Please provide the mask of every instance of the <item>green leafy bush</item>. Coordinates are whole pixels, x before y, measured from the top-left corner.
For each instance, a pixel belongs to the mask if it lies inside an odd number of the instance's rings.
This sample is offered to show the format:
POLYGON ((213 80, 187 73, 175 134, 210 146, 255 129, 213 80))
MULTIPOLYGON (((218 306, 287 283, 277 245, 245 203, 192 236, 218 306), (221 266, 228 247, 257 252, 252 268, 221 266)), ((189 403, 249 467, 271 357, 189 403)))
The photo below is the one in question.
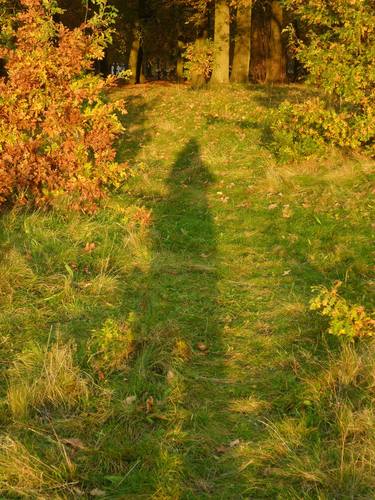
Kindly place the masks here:
POLYGON ((329 143, 354 150, 363 148, 375 155, 375 12, 373 0, 335 0, 328 2, 324 0, 286 0, 286 4, 303 23, 306 37, 303 41, 296 39, 293 29, 289 30, 294 42, 295 55, 308 71, 307 82, 319 90, 319 97, 311 98, 302 103, 294 104, 287 102, 282 105, 275 117, 272 129, 277 133, 291 131, 290 144, 292 148, 299 142, 307 137, 316 144, 329 143))
POLYGON ((355 305, 351 305, 342 297, 338 294, 338 290, 342 283, 338 280, 330 291, 324 286, 312 288, 318 294, 310 301, 310 310, 318 311, 324 316, 329 317, 329 326, 328 333, 338 336, 344 336, 352 339, 356 337, 368 337, 375 336, 375 320, 368 316, 363 306, 355 305))

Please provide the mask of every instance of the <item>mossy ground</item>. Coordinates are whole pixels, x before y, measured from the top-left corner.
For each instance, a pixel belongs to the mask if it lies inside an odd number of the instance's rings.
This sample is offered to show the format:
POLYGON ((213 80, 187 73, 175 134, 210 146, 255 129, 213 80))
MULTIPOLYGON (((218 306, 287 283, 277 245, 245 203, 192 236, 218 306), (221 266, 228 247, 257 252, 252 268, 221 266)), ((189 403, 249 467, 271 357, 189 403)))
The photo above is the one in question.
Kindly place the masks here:
MULTIPOLYGON (((0 460, 0 491, 4 498, 87 498, 96 494, 111 498, 223 498, 371 498, 375 478, 365 441, 354 453, 335 406, 342 404, 355 415, 372 411, 373 396, 370 382, 364 387, 355 374, 344 389, 323 384, 336 356, 347 365, 362 359, 361 348, 343 347, 336 339, 325 336, 326 324, 308 310, 312 286, 342 280, 347 299, 371 309, 371 174, 374 164, 368 159, 333 151, 284 165, 277 163, 267 123, 268 112, 284 99, 304 99, 303 87, 276 88, 232 86, 193 91, 183 86, 157 84, 122 88, 114 93, 127 97, 126 133, 119 145, 119 156, 129 162, 135 172, 125 191, 109 198, 95 215, 89 216, 64 211, 42 212, 15 210, 2 213, 0 224, 1 266, 0 295, 1 433, 22 444, 35 459, 36 478, 30 473, 19 485, 9 470, 9 446, 2 445, 0 460), (25 420, 11 414, 6 396, 13 361, 34 344, 51 345, 58 336, 60 342, 76 342, 76 361, 89 387, 89 399, 74 406, 46 404, 32 409, 25 420), (94 371, 88 349, 92 332, 100 330, 108 319, 131 325, 135 348, 122 371, 94 371), (338 401, 325 401, 336 389, 341 393, 338 401)), ((365 351, 373 346, 364 339, 365 351)))

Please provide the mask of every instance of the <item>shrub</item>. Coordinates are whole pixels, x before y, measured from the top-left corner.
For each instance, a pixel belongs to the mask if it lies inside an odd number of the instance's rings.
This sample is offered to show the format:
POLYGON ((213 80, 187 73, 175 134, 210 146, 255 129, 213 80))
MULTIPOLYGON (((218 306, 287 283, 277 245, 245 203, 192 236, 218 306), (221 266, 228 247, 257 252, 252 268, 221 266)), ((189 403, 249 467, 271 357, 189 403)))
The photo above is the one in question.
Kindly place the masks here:
POLYGON ((199 87, 205 84, 211 76, 213 63, 214 47, 212 40, 199 38, 193 43, 188 44, 184 53, 184 59, 186 60, 185 67, 186 78, 190 81, 193 87, 199 87))
POLYGON ((281 126, 286 130, 293 130, 293 143, 299 142, 300 138, 307 137, 318 143, 325 142, 352 149, 366 148, 370 153, 375 154, 375 118, 374 114, 375 96, 375 14, 372 0, 335 0, 331 2, 320 0, 285 0, 287 4, 305 25, 306 40, 296 40, 295 47, 296 57, 308 71, 308 83, 319 89, 321 97, 308 99, 302 103, 296 104, 286 103, 280 109, 273 127, 274 131, 279 131, 281 126))
POLYGON ((68 194, 70 207, 92 211, 108 187, 120 185, 127 176, 127 169, 115 161, 116 154, 113 143, 122 131, 122 126, 116 113, 123 110, 123 104, 107 102, 104 93, 105 89, 114 84, 114 78, 103 79, 92 72, 94 60, 102 58, 104 49, 110 38, 114 12, 106 6, 106 0, 95 0, 99 10, 93 17, 76 29, 69 29, 54 20, 54 15, 60 12, 53 0, 21 0, 21 11, 13 20, 11 36, 14 42, 12 47, 0 46, 0 56, 6 59, 6 76, 0 78, 0 204, 9 201, 20 204, 31 202, 38 206, 50 205, 59 195, 68 194))
POLYGON ((310 301, 310 309, 318 311, 324 316, 329 317, 329 333, 338 336, 344 336, 352 339, 356 337, 367 337, 375 335, 375 321, 367 315, 365 309, 361 306, 355 305, 351 305, 343 298, 338 295, 338 290, 341 285, 339 280, 330 291, 326 287, 320 286, 313 289, 318 294, 310 301))

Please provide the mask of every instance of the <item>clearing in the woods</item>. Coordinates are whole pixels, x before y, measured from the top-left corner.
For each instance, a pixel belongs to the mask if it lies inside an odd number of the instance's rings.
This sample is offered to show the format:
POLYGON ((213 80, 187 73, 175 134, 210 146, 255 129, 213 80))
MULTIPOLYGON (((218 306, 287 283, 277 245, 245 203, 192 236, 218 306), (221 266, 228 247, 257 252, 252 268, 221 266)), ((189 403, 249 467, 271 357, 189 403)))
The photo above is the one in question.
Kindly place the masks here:
POLYGON ((367 378, 375 371, 365 354, 326 335, 327 324, 308 309, 312 286, 342 281, 346 298, 369 307, 371 252, 370 160, 332 151, 320 159, 307 159, 283 165, 278 160, 267 120, 269 111, 285 99, 303 99, 304 88, 232 86, 193 91, 184 86, 156 84, 124 87, 114 91, 127 97, 126 131, 118 152, 135 170, 125 194, 113 195, 93 217, 61 211, 45 212, 14 210, 3 214, 0 221, 1 269, 1 419, 2 433, 7 435, 0 449, 0 479, 7 498, 75 498, 81 497, 182 499, 205 498, 373 498, 374 437, 362 433, 372 415, 367 378), (110 343, 120 330, 129 343, 125 365, 121 345, 110 343), (97 357, 93 346, 101 334, 112 350, 97 357))

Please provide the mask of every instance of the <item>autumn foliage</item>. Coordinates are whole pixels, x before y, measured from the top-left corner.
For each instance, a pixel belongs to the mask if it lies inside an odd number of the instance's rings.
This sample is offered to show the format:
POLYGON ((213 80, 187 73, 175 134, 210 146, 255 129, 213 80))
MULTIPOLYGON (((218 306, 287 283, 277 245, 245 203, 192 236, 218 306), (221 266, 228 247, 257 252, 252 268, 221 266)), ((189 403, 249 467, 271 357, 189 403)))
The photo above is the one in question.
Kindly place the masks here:
MULTIPOLYGON (((294 104, 286 101, 281 107, 273 126, 275 133, 289 139, 289 143, 313 143, 320 144, 329 143, 352 150, 364 149, 374 156, 375 151, 375 13, 373 0, 333 0, 329 2, 322 0, 286 0, 285 3, 304 25, 304 40, 295 39, 293 43, 296 57, 308 71, 307 83, 311 84, 314 90, 318 90, 319 96, 308 99, 304 103, 294 104)), ((290 33, 292 40, 297 36, 293 28, 290 33)))
POLYGON ((0 205, 8 202, 19 204, 31 203, 37 206, 49 206, 62 195, 70 207, 93 211, 108 187, 121 185, 127 175, 126 165, 117 163, 114 142, 123 129, 118 116, 124 104, 108 102, 104 90, 114 83, 113 78, 103 79, 92 72, 94 60, 101 58, 110 34, 111 17, 113 13, 107 6, 105 0, 96 0, 96 11, 86 22, 76 29, 69 29, 54 20, 59 11, 53 0, 21 0, 22 10, 12 21, 9 39, 13 42, 7 47, 0 47, 0 56, 6 60, 6 76, 0 78, 0 205))

